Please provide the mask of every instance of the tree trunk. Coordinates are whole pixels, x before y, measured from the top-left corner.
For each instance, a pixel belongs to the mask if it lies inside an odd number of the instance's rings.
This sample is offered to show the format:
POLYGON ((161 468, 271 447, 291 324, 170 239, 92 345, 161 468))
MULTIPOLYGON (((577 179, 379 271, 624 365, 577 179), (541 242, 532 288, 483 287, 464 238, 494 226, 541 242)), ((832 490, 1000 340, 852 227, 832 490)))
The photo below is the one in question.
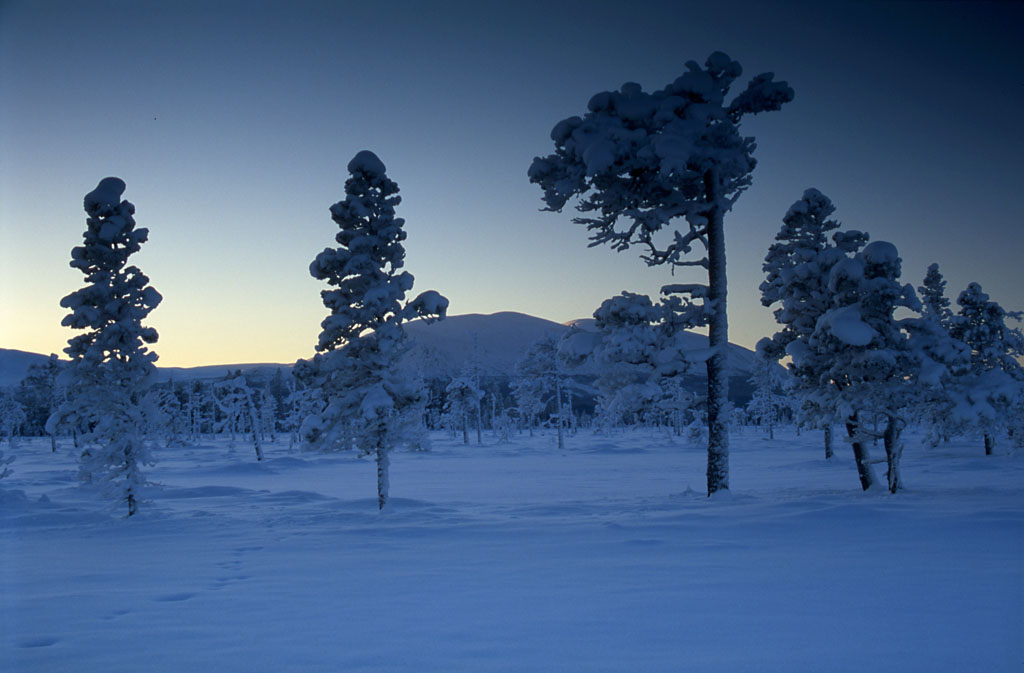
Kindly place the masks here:
POLYGON ((989 456, 993 455, 993 452, 995 444, 995 438, 990 434, 986 432, 984 435, 984 441, 985 455, 989 456))
POLYGON ((900 472, 900 460, 902 452, 902 446, 900 442, 900 431, 895 417, 888 416, 883 438, 887 459, 887 470, 888 485, 890 493, 895 493, 902 488, 900 472))
POLYGON ((563 405, 561 395, 561 382, 559 378, 555 376, 555 384, 556 390, 555 394, 556 398, 556 411, 558 415, 557 426, 557 444, 559 450, 564 449, 563 428, 564 421, 563 418, 563 405))
POLYGON ((831 425, 826 425, 824 432, 825 458, 829 461, 833 456, 833 430, 831 425))
POLYGON ((480 445, 482 444, 482 420, 481 401, 478 401, 476 405, 476 426, 477 444, 480 445))
POLYGON ((462 427, 463 441, 466 446, 469 442, 468 431, 468 414, 463 410, 462 417, 462 427))
POLYGON ((852 446, 859 478, 863 490, 867 491, 873 486, 876 480, 872 469, 870 463, 869 453, 867 448, 860 437, 859 420, 859 415, 855 413, 847 419, 846 426, 848 434, 852 441, 852 446))
POLYGON ((711 170, 704 177, 707 201, 712 205, 708 215, 707 235, 708 249, 708 273, 709 281, 706 302, 709 307, 709 345, 713 354, 707 361, 708 391, 708 436, 707 487, 709 496, 720 490, 729 490, 728 397, 727 351, 728 345, 726 254, 724 236, 724 213, 719 201, 717 177, 711 170))
POLYGON ((379 510, 382 510, 388 499, 389 483, 389 476, 388 472, 389 464, 389 459, 387 450, 379 444, 383 443, 379 440, 376 449, 377 483, 379 510))
POLYGON ((261 443, 259 418, 251 398, 246 405, 250 418, 251 434, 258 462, 263 460, 263 455, 261 443))

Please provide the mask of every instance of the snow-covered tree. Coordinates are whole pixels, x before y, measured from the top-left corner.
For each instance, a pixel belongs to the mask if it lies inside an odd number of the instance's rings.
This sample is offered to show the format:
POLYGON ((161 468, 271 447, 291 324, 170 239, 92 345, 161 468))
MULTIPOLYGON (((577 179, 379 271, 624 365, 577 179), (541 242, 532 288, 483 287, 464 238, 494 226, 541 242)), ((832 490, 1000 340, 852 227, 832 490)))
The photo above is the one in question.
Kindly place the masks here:
POLYGON ((995 433, 1003 425, 1010 412, 1024 397, 1024 369, 1020 360, 1024 355, 1024 336, 1019 328, 1011 328, 1007 323, 1008 319, 1021 321, 1022 313, 1014 311, 1007 311, 989 297, 978 283, 970 283, 957 299, 960 310, 950 320, 950 334, 966 345, 970 352, 970 369, 962 380, 976 425, 983 433, 986 455, 992 455, 995 443, 995 433))
POLYGON ((483 391, 479 389, 474 376, 470 375, 455 377, 446 387, 446 397, 445 412, 449 419, 461 429, 464 444, 469 444, 468 430, 470 425, 469 420, 471 416, 475 418, 479 418, 480 403, 484 395, 483 391))
POLYGON ((921 306, 912 285, 900 285, 901 261, 897 249, 890 242, 878 241, 869 244, 854 257, 840 261, 830 271, 830 285, 834 298, 832 307, 821 316, 805 350, 791 353, 797 366, 804 366, 803 357, 809 353, 825 358, 829 364, 821 373, 819 398, 826 401, 822 406, 838 408, 847 419, 846 425, 858 456, 858 468, 863 488, 869 488, 873 480, 866 458, 866 442, 876 437, 865 422, 867 414, 884 420, 883 440, 887 459, 888 489, 894 493, 902 487, 900 460, 902 452, 901 433, 907 423, 906 410, 916 403, 921 386, 938 385, 946 368, 929 357, 913 338, 907 322, 894 316, 897 309, 920 311, 921 306))
POLYGON ((751 184, 755 139, 741 135, 740 124, 744 116, 778 109, 793 98, 793 90, 784 82, 774 82, 772 73, 757 75, 742 92, 727 101, 728 93, 743 69, 721 51, 710 55, 703 67, 692 61, 686 64, 687 72, 659 91, 647 93, 636 83, 625 83, 618 92, 602 92, 591 98, 586 115, 562 120, 552 130, 555 153, 534 159, 529 171, 530 181, 542 187, 547 210, 559 211, 575 196, 581 216, 574 220, 590 229, 592 245, 607 244, 619 252, 638 245, 647 264, 706 268, 708 285, 683 284, 666 287, 667 293, 684 295, 685 322, 691 326, 708 325, 711 353, 706 362, 708 377, 708 446, 707 481, 709 494, 728 488, 728 379, 726 361, 728 338, 724 218, 742 192, 751 184), (696 259, 686 259, 695 244, 706 252, 696 259))
POLYGON ((324 249, 310 265, 310 275, 332 286, 320 294, 330 313, 323 321, 316 354, 311 360, 296 362, 295 373, 318 400, 317 410, 304 424, 308 441, 319 446, 346 443, 350 438, 361 452, 374 455, 377 466, 378 505, 381 509, 387 501, 389 453, 397 444, 411 440, 410 428, 419 426, 425 399, 420 382, 401 365, 401 357, 409 348, 402 323, 418 316, 427 320, 443 319, 449 302, 435 291, 426 291, 407 303, 404 295, 413 288, 413 275, 403 271, 405 252, 402 242, 406 237, 403 219, 395 216, 395 208, 400 202, 398 185, 387 176, 384 164, 373 152, 361 151, 348 163, 349 178, 345 182, 345 199, 331 206, 332 219, 340 227, 335 239, 340 247, 324 249))
POLYGON ((60 305, 70 311, 61 324, 85 332, 70 339, 64 351, 72 359, 61 379, 68 387, 68 400, 49 419, 47 430, 52 433, 63 422, 82 429, 81 476, 87 481, 104 484, 114 496, 127 504, 129 517, 137 512, 139 488, 146 482, 141 467, 152 462, 145 431, 147 423, 141 397, 155 375, 156 354, 146 347, 159 339, 156 330, 141 323, 163 299, 137 267, 127 265, 128 260, 148 238, 148 229, 136 227, 133 204, 121 199, 126 184, 117 177, 104 178, 83 200, 88 217, 83 246, 73 248, 71 266, 85 273, 87 285, 63 298, 60 305))
POLYGON ((517 376, 513 378, 511 385, 512 396, 515 401, 515 409, 522 425, 526 427, 530 435, 533 436, 533 431, 539 417, 547 407, 544 381, 531 377, 517 376))
POLYGON ((595 382, 598 393, 598 418, 600 426, 613 427, 623 423, 636 422, 653 409, 661 394, 657 369, 657 361, 662 347, 658 326, 664 315, 662 307, 653 303, 648 296, 623 291, 620 295, 605 300, 594 314, 595 324, 602 336, 595 349, 594 356, 598 377, 595 382))
POLYGON ((158 431, 164 438, 166 446, 183 446, 189 436, 188 415, 173 381, 164 386, 155 386, 143 397, 143 405, 147 412, 152 418, 149 432, 158 431))
POLYGON ((11 447, 15 447, 16 439, 21 433, 21 429, 27 418, 24 408, 15 398, 11 391, 4 389, 0 389, 0 442, 6 437, 11 447))
POLYGON ((948 330, 950 326, 950 320, 953 314, 950 308, 951 302, 945 295, 945 288, 947 284, 940 271, 938 263, 932 263, 928 268, 922 285, 917 288, 923 308, 922 313, 926 316, 933 316, 942 327, 948 330))
MULTIPOLYGON (((30 366, 26 375, 20 383, 16 392, 16 397, 25 409, 28 417, 27 422, 34 435, 44 433, 47 420, 59 406, 64 399, 63 390, 57 383, 57 379, 61 372, 63 366, 56 354, 51 354, 44 362, 30 366)), ((51 452, 56 452, 56 436, 50 433, 51 452)))
POLYGON ((550 402, 554 408, 553 416, 557 431, 557 445, 559 449, 564 449, 564 433, 567 427, 568 413, 563 393, 569 384, 569 373, 563 358, 559 356, 559 340, 552 336, 546 336, 531 344, 515 365, 517 379, 526 383, 516 388, 521 393, 525 392, 521 409, 535 411, 533 405, 540 403, 545 409, 550 402))
POLYGON ((680 314, 676 305, 677 297, 667 297, 655 304, 648 296, 623 291, 620 295, 605 300, 593 315, 601 337, 592 344, 592 356, 598 376, 595 385, 599 393, 600 418, 605 426, 642 420, 660 423, 668 418, 681 429, 680 411, 692 407, 692 395, 681 386, 680 378, 691 366, 690 356, 699 360, 707 353, 686 353, 683 346, 684 329, 676 320, 680 314))
POLYGON ((759 341, 756 348, 757 362, 748 381, 753 387, 753 395, 747 406, 747 413, 750 419, 766 429, 769 439, 774 439, 774 428, 779 419, 779 410, 784 404, 780 392, 782 385, 779 366, 774 357, 770 354, 772 342, 766 338, 759 341))
MULTIPOLYGON (((810 188, 791 206, 783 218, 783 224, 768 251, 763 267, 767 279, 760 286, 762 304, 767 307, 775 306, 774 317, 782 327, 764 346, 766 355, 777 358, 798 353, 789 366, 794 378, 792 393, 799 401, 800 421, 825 430, 825 458, 832 457, 832 424, 835 420, 835 409, 819 407, 821 399, 816 396, 822 373, 830 364, 828 353, 817 354, 808 348, 808 342, 823 314, 832 307, 833 293, 829 286, 829 279, 832 268, 867 243, 867 235, 858 231, 839 231, 840 223, 831 217, 835 210, 833 203, 817 189, 810 188)), ((869 474, 861 446, 855 443, 854 448, 864 488, 869 488, 869 474)))
POLYGON ((971 406, 968 400, 970 383, 964 377, 970 367, 970 354, 966 345, 951 336, 953 312, 949 309, 950 303, 944 292, 946 283, 939 271, 938 263, 929 266, 922 285, 918 287, 922 305, 920 318, 910 318, 903 321, 916 348, 932 361, 941 365, 944 369, 943 374, 929 386, 922 387, 913 406, 917 422, 926 429, 928 442, 934 447, 944 438, 962 429, 965 423, 969 422, 964 413, 971 406))
POLYGON ((235 433, 245 429, 249 432, 257 460, 262 462, 263 454, 261 437, 262 427, 257 400, 257 392, 250 387, 242 372, 238 371, 213 384, 214 399, 225 417, 225 427, 231 431, 233 441, 235 433))

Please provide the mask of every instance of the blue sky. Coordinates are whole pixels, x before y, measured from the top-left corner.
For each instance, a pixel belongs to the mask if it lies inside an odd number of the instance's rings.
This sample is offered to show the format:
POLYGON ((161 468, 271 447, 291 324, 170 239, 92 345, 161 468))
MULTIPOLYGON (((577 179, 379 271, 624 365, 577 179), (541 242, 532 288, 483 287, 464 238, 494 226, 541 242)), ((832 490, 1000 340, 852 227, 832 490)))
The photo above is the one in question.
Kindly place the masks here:
POLYGON ((744 65, 744 78, 771 70, 794 87, 797 99, 781 111, 752 118, 743 129, 759 141, 754 183, 727 219, 731 339, 748 347, 775 329, 771 313, 759 305, 760 264, 788 206, 812 185, 833 198, 843 224, 896 244, 904 259, 904 280, 918 286, 929 262, 939 262, 953 296, 973 280, 1009 309, 1024 309, 1024 283, 1018 260, 1024 247, 1024 207, 1020 198, 1024 61, 1016 43, 1024 25, 1024 5, 1017 3, 801 3, 575 2, 217 2, 7 2, 0 10, 0 347, 59 353, 72 333, 61 326, 59 300, 84 282, 67 264, 84 228, 82 197, 107 175, 121 176, 151 241, 133 258, 165 298, 148 322, 160 331, 161 365, 294 360, 311 355, 325 310, 307 265, 336 232, 327 208, 342 197, 346 163, 360 149, 376 151, 402 189, 401 215, 407 220, 407 269, 416 276, 416 291, 435 289, 450 297, 452 313, 524 312, 561 322, 590 315, 602 300, 623 290, 652 293, 671 279, 666 270, 647 268, 636 254, 588 248, 585 229, 570 222, 572 213, 541 213, 540 190, 525 178, 532 157, 551 152, 550 130, 558 120, 584 111, 589 96, 633 80, 656 90, 683 72, 685 63, 721 49, 744 65))

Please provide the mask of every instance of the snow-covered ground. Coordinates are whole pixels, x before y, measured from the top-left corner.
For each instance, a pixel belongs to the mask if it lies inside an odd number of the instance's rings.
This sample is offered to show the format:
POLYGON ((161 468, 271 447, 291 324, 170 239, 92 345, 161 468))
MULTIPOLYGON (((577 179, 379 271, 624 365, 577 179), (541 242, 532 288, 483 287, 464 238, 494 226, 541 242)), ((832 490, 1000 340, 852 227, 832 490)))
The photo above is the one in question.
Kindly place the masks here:
POLYGON ((401 672, 562 671, 586 672, 775 671, 1020 672, 1024 666, 1024 455, 983 456, 979 441, 923 449, 911 435, 903 463, 906 491, 896 496, 860 493, 852 460, 844 447, 830 464, 823 459, 819 436, 784 431, 774 442, 749 429, 732 437, 732 494, 706 499, 703 492, 704 450, 652 431, 573 436, 559 452, 551 435, 466 446, 437 433, 431 453, 395 453, 391 473, 392 501, 382 514, 376 510, 374 462, 349 455, 303 454, 281 444, 268 446, 263 464, 245 444, 210 443, 195 448, 161 449, 140 514, 130 519, 75 481, 74 459, 67 441, 54 456, 45 441, 23 442, 0 495, 0 669, 6 672, 361 671, 401 672))

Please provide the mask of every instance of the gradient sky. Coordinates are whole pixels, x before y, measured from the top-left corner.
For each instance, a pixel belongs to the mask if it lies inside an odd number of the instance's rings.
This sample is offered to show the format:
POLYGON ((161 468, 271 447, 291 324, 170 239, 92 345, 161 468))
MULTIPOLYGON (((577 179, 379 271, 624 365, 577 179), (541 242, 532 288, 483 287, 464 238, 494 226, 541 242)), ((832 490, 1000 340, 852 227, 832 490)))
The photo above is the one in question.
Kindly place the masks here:
POLYGON ((754 184, 726 219, 732 341, 749 347, 776 328, 770 311, 759 304, 762 259, 789 205, 812 185, 834 199, 842 224, 896 244, 904 260, 904 281, 919 285, 929 262, 939 262, 952 297, 973 280, 1009 309, 1024 309, 1024 208, 1021 195, 1024 93, 1024 5, 1019 3, 537 2, 197 2, 0 0, 0 347, 60 353, 73 331, 61 327, 60 298, 83 285, 83 276, 67 264, 85 229, 81 198, 107 175, 123 177, 140 226, 150 228, 150 240, 133 259, 165 298, 147 322, 159 330, 160 365, 176 366, 293 360, 311 355, 325 311, 307 265, 337 232, 327 208, 342 198, 348 160, 362 148, 378 153, 401 188, 408 236, 406 268, 416 277, 415 292, 434 288, 450 298, 452 314, 519 311, 561 322, 590 315, 603 299, 625 290, 655 294, 663 283, 690 279, 645 266, 636 253, 587 247, 586 231, 563 214, 540 212, 542 191, 525 177, 533 156, 551 153, 550 129, 567 115, 582 114, 591 95, 636 80, 648 90, 660 88, 714 50, 723 50, 744 66, 744 79, 769 70, 792 85, 797 99, 782 110, 745 121, 744 131, 759 140, 754 184))

